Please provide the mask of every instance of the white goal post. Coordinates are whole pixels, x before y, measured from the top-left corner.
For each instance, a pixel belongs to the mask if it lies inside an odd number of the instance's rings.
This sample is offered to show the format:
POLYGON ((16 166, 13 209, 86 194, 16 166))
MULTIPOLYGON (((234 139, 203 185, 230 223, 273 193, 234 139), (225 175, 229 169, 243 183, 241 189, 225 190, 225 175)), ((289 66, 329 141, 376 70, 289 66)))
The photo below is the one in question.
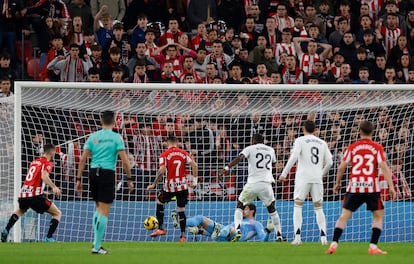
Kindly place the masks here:
MULTIPOLYGON (((413 227, 414 153, 413 137, 414 129, 414 87, 409 85, 231 85, 80 83, 16 82, 13 103, 14 109, 10 126, 14 129, 13 148, 13 161, 0 159, 0 167, 12 162, 14 175, 9 175, 1 169, 0 191, 7 190, 7 182, 13 181, 13 197, 0 193, 0 206, 12 203, 16 209, 18 195, 28 162, 41 152, 42 143, 52 143, 60 147, 51 177, 63 191, 62 197, 50 197, 64 213, 56 234, 57 241, 90 241, 92 237, 91 216, 95 207, 87 191, 81 198, 74 191, 74 177, 80 152, 89 133, 99 129, 98 117, 102 111, 111 110, 116 113, 116 129, 124 138, 134 169, 135 194, 127 194, 122 169, 117 169, 117 194, 109 220, 107 233, 104 239, 108 241, 177 241, 179 236, 179 230, 174 230, 169 215, 175 204, 167 204, 165 212, 166 236, 154 239, 148 237, 149 233, 143 226, 143 220, 150 215, 155 215, 155 193, 148 193, 144 187, 154 179, 159 155, 166 148, 163 144, 166 134, 175 133, 180 140, 181 146, 193 154, 200 166, 201 178, 198 188, 190 191, 190 200, 186 210, 187 217, 202 214, 224 224, 232 223, 237 194, 245 182, 247 166, 244 162, 236 167, 227 178, 218 179, 217 172, 245 146, 249 144, 251 135, 256 132, 264 134, 266 143, 274 147, 278 161, 274 175, 279 176, 282 168, 286 163, 293 140, 300 135, 301 122, 308 118, 315 119, 319 136, 328 142, 334 157, 334 166, 324 180, 325 192, 324 208, 328 226, 328 237, 331 238, 335 222, 340 212, 342 195, 333 195, 332 188, 338 162, 346 146, 357 138, 356 124, 363 119, 373 121, 376 128, 375 138, 383 143, 399 192, 398 202, 386 201, 383 241, 414 241, 413 227)), ((293 237, 293 206, 292 195, 294 176, 294 167, 285 184, 275 183, 276 206, 282 221, 283 232, 290 241, 293 237)), ((29 222, 19 221, 12 229, 13 241, 36 241, 46 233, 49 216, 32 216, 29 222)), ((363 209, 358 211, 351 220, 344 234, 344 241, 365 241, 369 239, 371 215, 363 209)), ((303 210, 302 241, 318 241, 318 232, 311 202, 307 201, 303 210)), ((268 216, 265 207, 258 201, 256 218, 264 224, 268 216)), ((0 214, 0 224, 4 225, 12 212, 9 205, 7 213, 0 214)), ((0 136, 0 145, 10 144, 5 137, 0 136)), ((197 240, 208 242, 209 238, 196 237, 197 240)), ((384 186, 383 199, 387 200, 386 186, 384 186)), ((83 184, 87 187, 87 176, 85 172, 83 184)), ((6 103, 0 101, 0 107, 6 103)))

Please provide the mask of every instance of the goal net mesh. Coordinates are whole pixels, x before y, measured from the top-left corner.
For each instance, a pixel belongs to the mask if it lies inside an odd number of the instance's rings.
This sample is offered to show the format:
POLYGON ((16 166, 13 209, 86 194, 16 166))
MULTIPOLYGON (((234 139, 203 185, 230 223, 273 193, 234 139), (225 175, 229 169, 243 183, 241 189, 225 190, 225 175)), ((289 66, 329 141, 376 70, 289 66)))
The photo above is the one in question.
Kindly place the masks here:
MULTIPOLYGON (((375 139, 384 146, 398 191, 398 201, 389 201, 387 185, 381 180, 386 215, 382 241, 413 241, 413 207, 411 203, 414 186, 412 164, 413 105, 414 95, 412 90, 385 91, 378 89, 359 91, 360 86, 352 86, 353 90, 333 86, 331 91, 325 88, 318 91, 289 90, 285 87, 277 87, 273 90, 256 85, 244 90, 226 86, 203 86, 203 90, 192 90, 190 86, 180 85, 160 86, 152 85, 148 87, 85 84, 80 87, 62 86, 58 84, 45 84, 43 88, 22 82, 21 96, 21 125, 21 159, 13 161, 12 155, 14 118, 12 101, 0 101, 1 134, 0 139, 1 150, 0 155, 1 176, 0 189, 1 224, 5 224, 12 211, 14 182, 23 180, 29 163, 42 152, 43 143, 52 143, 59 146, 51 179, 62 189, 63 195, 59 197, 49 196, 64 213, 55 238, 60 241, 91 241, 93 237, 92 230, 92 215, 95 209, 89 193, 87 171, 83 177, 84 193, 80 197, 74 190, 76 170, 84 143, 89 134, 100 129, 99 116, 102 111, 113 110, 116 114, 114 129, 123 136, 131 166, 136 190, 132 193, 128 193, 126 177, 119 161, 116 172, 116 199, 113 205, 105 238, 106 241, 178 241, 179 231, 173 227, 170 214, 176 207, 174 202, 165 205, 165 222, 167 235, 159 238, 149 238, 150 231, 144 230, 143 221, 147 216, 155 215, 156 203, 156 192, 146 192, 146 186, 154 180, 158 166, 158 155, 166 149, 166 135, 173 134, 179 138, 180 146, 192 154, 199 165, 199 186, 190 190, 189 203, 186 209, 187 218, 201 214, 223 224, 231 224, 237 197, 246 181, 247 175, 247 163, 243 162, 231 170, 230 175, 220 179, 217 173, 245 147, 249 145, 252 133, 264 134, 266 143, 275 149, 277 161, 273 174, 278 177, 287 161, 294 139, 301 135, 301 121, 308 119, 316 120, 318 136, 327 141, 334 158, 334 165, 324 179, 324 207, 328 228, 328 237, 331 238, 335 222, 340 213, 344 190, 337 196, 332 190, 338 165, 347 146, 358 139, 358 125, 361 120, 371 120, 376 126, 375 139), (21 172, 13 173, 13 162, 21 163, 21 172)), ((293 240, 293 205, 294 167, 283 184, 276 182, 275 188, 276 206, 282 222, 283 233, 289 240, 293 240)), ((344 241, 369 241, 372 219, 369 211, 362 208, 352 218, 344 233, 344 241)), ((30 219, 22 224, 22 241, 41 239, 47 232, 49 216, 32 214, 30 219)), ((310 198, 303 208, 302 241, 319 241, 319 233, 310 198)), ((266 208, 257 200, 257 219, 265 225, 268 216, 266 208)), ((194 237, 189 235, 188 240, 209 241, 206 237, 194 237)), ((346 176, 342 185, 346 187, 346 176)))

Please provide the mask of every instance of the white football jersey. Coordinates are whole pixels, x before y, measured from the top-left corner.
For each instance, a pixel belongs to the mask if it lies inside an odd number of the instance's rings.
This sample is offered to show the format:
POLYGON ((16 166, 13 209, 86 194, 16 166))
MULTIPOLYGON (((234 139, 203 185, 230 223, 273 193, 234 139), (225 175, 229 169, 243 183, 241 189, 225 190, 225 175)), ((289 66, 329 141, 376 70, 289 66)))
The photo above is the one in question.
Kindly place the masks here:
POLYGON ((276 162, 276 159, 274 149, 264 144, 257 144, 246 147, 242 150, 240 154, 242 154, 247 158, 248 162, 248 176, 247 183, 266 182, 270 183, 274 182, 274 178, 272 174, 272 164, 276 162))
POLYGON ((293 165, 297 162, 295 180, 296 181, 311 183, 322 183, 323 175, 327 173, 329 169, 333 164, 332 155, 325 141, 313 135, 307 135, 299 137, 295 141, 288 161, 280 176, 286 177, 293 165))

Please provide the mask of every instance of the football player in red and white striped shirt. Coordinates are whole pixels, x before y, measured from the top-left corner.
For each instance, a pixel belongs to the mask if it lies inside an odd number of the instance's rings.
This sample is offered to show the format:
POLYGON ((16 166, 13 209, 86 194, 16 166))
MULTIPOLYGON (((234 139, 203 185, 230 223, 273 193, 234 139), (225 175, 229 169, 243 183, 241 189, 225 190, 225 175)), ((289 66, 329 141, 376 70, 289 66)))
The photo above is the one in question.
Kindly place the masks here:
POLYGON ((59 223, 62 214, 58 207, 45 197, 43 190, 45 183, 52 188, 52 192, 56 195, 60 195, 61 191, 52 181, 49 176, 53 166, 51 161, 52 161, 55 155, 55 146, 51 144, 46 144, 43 146, 44 152, 42 156, 32 161, 29 167, 28 172, 21 189, 18 201, 19 207, 11 216, 7 225, 1 233, 1 241, 6 242, 10 230, 22 215, 27 212, 28 209, 32 209, 38 213, 42 214, 46 212, 52 215, 52 217, 47 235, 44 239, 44 242, 55 242, 55 239, 52 237, 59 223))
POLYGON ((387 254, 387 252, 380 250, 377 246, 378 241, 381 233, 384 214, 384 207, 381 199, 380 192, 379 177, 378 172, 380 168, 383 173, 384 177, 389 187, 389 193, 392 200, 395 200, 396 194, 391 176, 390 169, 387 164, 383 147, 371 139, 374 131, 374 127, 372 123, 368 121, 362 121, 359 126, 360 130, 360 140, 350 145, 346 151, 338 168, 336 183, 334 187, 334 192, 337 193, 341 190, 341 179, 342 179, 348 164, 351 164, 349 183, 346 194, 344 199, 342 212, 336 223, 332 242, 325 254, 331 254, 335 253, 339 239, 346 225, 352 214, 365 202, 368 210, 372 211, 373 216, 372 233, 368 254, 387 254))
POLYGON ((387 57, 388 57, 392 48, 397 45, 397 41, 399 36, 404 34, 404 33, 403 29, 399 27, 398 22, 398 15, 394 13, 388 13, 386 17, 387 26, 383 25, 382 24, 382 18, 380 18, 376 32, 377 39, 381 41, 385 49, 387 57))
POLYGON ((164 213, 164 204, 172 200, 175 196, 178 209, 179 224, 181 231, 180 242, 186 242, 185 232, 186 222, 185 207, 188 202, 188 190, 186 165, 189 164, 191 166, 193 179, 191 183, 191 187, 197 187, 198 168, 197 164, 193 159, 188 152, 177 147, 178 141, 175 136, 168 136, 167 141, 168 149, 160 155, 159 169, 154 183, 147 186, 147 190, 151 190, 155 188, 157 183, 160 181, 164 174, 166 174, 166 180, 165 178, 164 188, 157 197, 157 205, 156 214, 159 224, 159 228, 149 236, 154 237, 167 234, 163 227, 164 213))

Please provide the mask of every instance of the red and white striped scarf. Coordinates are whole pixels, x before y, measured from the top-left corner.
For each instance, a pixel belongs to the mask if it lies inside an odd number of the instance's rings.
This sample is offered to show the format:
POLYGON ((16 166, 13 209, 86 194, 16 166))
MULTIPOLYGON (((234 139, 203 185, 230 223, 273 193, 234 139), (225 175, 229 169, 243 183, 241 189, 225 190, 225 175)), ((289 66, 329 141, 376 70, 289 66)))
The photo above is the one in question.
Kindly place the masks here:
MULTIPOLYGON (((176 76, 173 74, 170 75, 172 76, 168 77, 171 79, 171 83, 176 83, 176 76)), ((165 80, 168 78, 165 73, 164 71, 161 75, 161 77, 164 81, 165 80)))
POLYGON ((194 50, 197 50, 199 47, 203 39, 201 35, 197 34, 191 41, 192 44, 194 48, 194 50))
POLYGON ((227 67, 225 59, 223 54, 220 56, 216 56, 213 54, 211 54, 209 63, 215 63, 217 68, 217 72, 220 77, 221 77, 223 81, 226 79, 227 79, 227 67))
POLYGON ((332 73, 333 73, 335 78, 339 78, 340 76, 340 66, 335 66, 335 64, 332 64, 331 69, 332 73))
POLYGON ((276 15, 275 17, 276 23, 276 27, 281 31, 285 28, 291 28, 293 25, 293 19, 292 19, 287 15, 283 16, 285 17, 280 17, 276 15))
MULTIPOLYGON (((85 77, 85 71, 84 67, 83 62, 80 58, 77 58, 75 64, 75 82, 80 82, 84 81, 85 77)), ((71 59, 71 57, 69 56, 65 59, 66 61, 64 67, 64 73, 62 76, 62 82, 68 82, 69 74, 69 70, 71 59)))
POLYGON ((133 83, 150 83, 150 81, 146 73, 144 75, 144 79, 142 82, 141 79, 138 73, 135 72, 134 74, 133 83))
POLYGON ((316 61, 320 61, 320 58, 318 54, 316 53, 313 55, 309 55, 309 53, 302 53, 302 55, 300 59, 300 67, 304 72, 306 76, 312 75, 314 68, 313 70, 313 66, 316 61))
POLYGON ((302 70, 298 67, 295 68, 295 73, 294 75, 290 73, 290 72, 286 67, 282 73, 282 77, 285 84, 303 84, 303 80, 304 78, 302 70))
POLYGON ((83 43, 84 45, 85 40, 84 42, 84 37, 83 32, 74 32, 73 35, 73 42, 79 45, 80 47, 83 43))
POLYGON ((308 37, 308 34, 304 26, 301 28, 293 27, 292 30, 294 32, 299 32, 299 37, 308 37))

